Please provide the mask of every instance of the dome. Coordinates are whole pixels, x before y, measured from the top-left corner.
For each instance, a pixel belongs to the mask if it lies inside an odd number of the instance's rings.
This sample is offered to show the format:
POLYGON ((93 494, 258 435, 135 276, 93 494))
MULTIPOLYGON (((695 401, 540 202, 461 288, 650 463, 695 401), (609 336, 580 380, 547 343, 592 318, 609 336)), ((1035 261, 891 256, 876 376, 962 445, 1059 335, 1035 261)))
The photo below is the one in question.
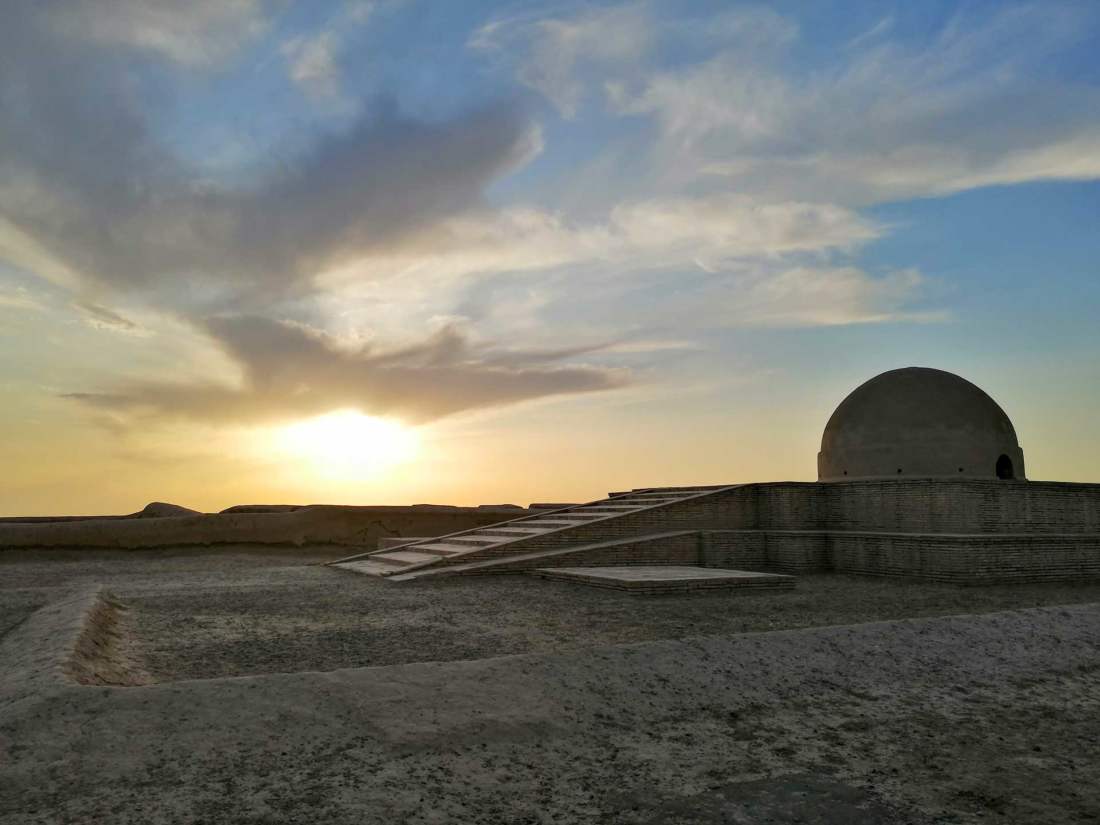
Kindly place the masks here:
POLYGON ((818 460, 819 481, 924 477, 1024 479, 1024 460, 1012 422, 998 404, 979 387, 952 373, 929 368, 911 367, 882 373, 855 389, 836 409, 825 428, 818 460))

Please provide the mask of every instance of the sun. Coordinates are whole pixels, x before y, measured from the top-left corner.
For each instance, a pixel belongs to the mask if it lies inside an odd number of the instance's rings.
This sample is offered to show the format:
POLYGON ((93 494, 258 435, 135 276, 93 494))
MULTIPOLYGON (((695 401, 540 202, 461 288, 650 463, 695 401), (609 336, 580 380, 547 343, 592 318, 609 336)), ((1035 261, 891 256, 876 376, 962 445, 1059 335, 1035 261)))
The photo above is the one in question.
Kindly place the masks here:
POLYGON ((419 445, 415 431, 395 421, 363 415, 355 410, 341 410, 283 426, 275 431, 274 438, 277 448, 295 460, 308 462, 319 475, 340 479, 360 479, 374 477, 415 458, 419 445))

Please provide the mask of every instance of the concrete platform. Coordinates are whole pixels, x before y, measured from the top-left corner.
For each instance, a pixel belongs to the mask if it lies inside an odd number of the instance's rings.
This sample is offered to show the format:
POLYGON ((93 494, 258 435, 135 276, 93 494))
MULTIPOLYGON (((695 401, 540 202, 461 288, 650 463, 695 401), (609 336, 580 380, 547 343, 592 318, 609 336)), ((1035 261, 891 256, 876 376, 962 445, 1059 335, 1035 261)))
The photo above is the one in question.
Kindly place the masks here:
POLYGON ((534 575, 548 579, 573 582, 593 586, 619 590, 639 595, 718 589, 793 589, 795 580, 794 576, 761 572, 684 566, 655 566, 584 567, 542 568, 531 571, 534 575))

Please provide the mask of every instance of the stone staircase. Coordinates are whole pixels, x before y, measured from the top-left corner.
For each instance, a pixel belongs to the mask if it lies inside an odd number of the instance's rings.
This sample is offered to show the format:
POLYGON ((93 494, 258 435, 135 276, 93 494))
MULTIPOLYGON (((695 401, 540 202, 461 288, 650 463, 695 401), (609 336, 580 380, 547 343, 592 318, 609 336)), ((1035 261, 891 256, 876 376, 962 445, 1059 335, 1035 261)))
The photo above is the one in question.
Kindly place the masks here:
MULTIPOLYGON (((353 572, 404 581, 433 573, 452 566, 490 559, 502 559, 529 551, 533 545, 547 543, 538 539, 552 539, 560 546, 563 541, 568 543, 570 531, 592 533, 578 529, 598 525, 610 535, 615 533, 614 520, 683 503, 728 489, 724 487, 646 488, 612 495, 605 499, 525 516, 496 524, 435 538, 414 540, 400 546, 359 554, 333 561, 329 565, 353 572)), ((578 543, 586 540, 577 535, 578 543)))

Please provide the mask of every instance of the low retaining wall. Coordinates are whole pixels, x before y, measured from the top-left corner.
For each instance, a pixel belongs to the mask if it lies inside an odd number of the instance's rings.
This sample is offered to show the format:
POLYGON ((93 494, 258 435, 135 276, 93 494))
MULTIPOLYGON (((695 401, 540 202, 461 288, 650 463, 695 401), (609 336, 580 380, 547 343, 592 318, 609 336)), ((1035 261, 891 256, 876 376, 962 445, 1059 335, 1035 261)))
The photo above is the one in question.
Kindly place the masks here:
POLYGON ((705 566, 733 569, 766 570, 788 573, 822 572, 832 569, 826 532, 724 531, 706 531, 700 534, 701 556, 705 566))
POLYGON ((905 535, 888 535, 882 536, 833 534, 829 539, 832 566, 836 571, 869 575, 902 576, 965 584, 983 584, 1067 581, 1100 578, 1100 535, 981 535, 977 536, 905 535))
POLYGON ((960 584, 987 584, 1100 579, 1100 534, 971 534, 967 535, 812 531, 708 531, 701 535, 701 561, 706 566, 739 569, 758 569, 789 573, 832 572, 901 577, 960 584))

